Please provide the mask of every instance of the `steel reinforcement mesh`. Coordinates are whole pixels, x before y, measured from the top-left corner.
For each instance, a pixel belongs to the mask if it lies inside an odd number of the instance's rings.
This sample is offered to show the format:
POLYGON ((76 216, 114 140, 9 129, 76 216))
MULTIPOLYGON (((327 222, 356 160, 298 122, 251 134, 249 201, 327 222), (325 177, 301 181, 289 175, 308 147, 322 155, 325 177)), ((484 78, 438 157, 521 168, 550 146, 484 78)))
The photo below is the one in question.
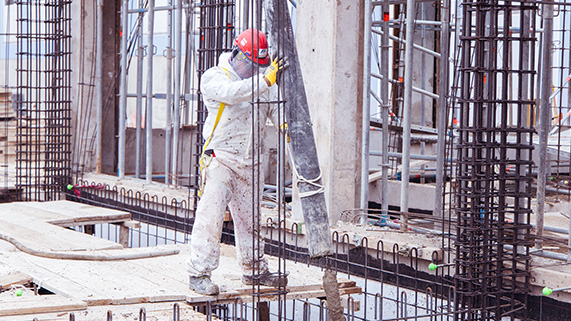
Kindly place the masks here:
POLYGON ((70 131, 71 113, 70 88, 71 60, 71 1, 45 0, 17 1, 17 94, 18 98, 16 176, 16 187, 22 189, 24 200, 59 200, 60 193, 70 181, 71 165, 71 138, 70 131))
MULTIPOLYGON (((234 18, 235 20, 235 4, 233 0, 208 0, 202 2, 197 6, 199 10, 199 39, 197 53, 197 68, 198 88, 200 88, 200 79, 203 73, 209 68, 217 65, 220 54, 232 50, 232 43, 235 37, 234 18)), ((199 89, 196 109, 197 115, 196 122, 198 135, 196 135, 194 161, 194 168, 191 172, 195 173, 195 179, 191 181, 191 186, 195 191, 196 198, 199 184, 198 180, 200 176, 199 171, 199 166, 204 140, 201 134, 208 113, 203 103, 201 94, 199 89)))
MULTIPOLYGON (((419 267, 422 263, 422 249, 395 244, 391 246, 379 240, 365 236, 356 237, 355 233, 333 232, 334 254, 326 258, 310 259, 301 226, 294 222, 287 226, 285 221, 277 222, 269 219, 262 224, 268 228, 262 234, 265 239, 265 254, 287 259, 289 264, 300 264, 310 266, 329 267, 341 278, 353 280, 363 293, 350 295, 343 303, 344 313, 347 320, 390 320, 394 321, 415 320, 433 320, 452 321, 456 313, 455 306, 456 297, 454 288, 440 272, 432 273, 422 271, 419 267), (278 224, 293 232, 285 238, 279 236, 278 224)), ((160 197, 119 186, 113 186, 80 180, 67 195, 68 200, 130 212, 132 219, 141 222, 141 228, 131 228, 129 234, 129 247, 139 247, 187 243, 193 226, 192 204, 174 198, 160 197)), ((296 321, 301 320, 328 320, 329 311, 326 298, 290 299, 274 300, 268 303, 270 320, 296 321)), ((222 320, 259 320, 260 301, 254 300, 255 304, 237 299, 223 303, 211 302, 196 308, 208 317, 216 317, 222 320)), ((114 241, 119 240, 119 228, 113 224, 99 224, 93 228, 94 235, 114 241)), ((232 226, 228 221, 223 228, 221 241, 232 246, 235 242, 232 226)), ((315 274, 315 283, 322 283, 321 274, 315 274)), ((436 251, 430 254, 437 263, 440 259, 436 251)), ((273 295, 273 291, 264 293, 273 295)), ((138 311, 133 307, 133 313, 138 311)))
POLYGON ((457 163, 456 212, 457 218, 455 276, 458 310, 466 311, 457 315, 458 320, 526 320, 530 272, 530 228, 532 168, 534 92, 534 79, 536 72, 530 61, 534 61, 535 23, 538 7, 534 1, 465 1, 462 6, 463 24, 460 36, 461 45, 460 72, 461 92, 457 99, 459 114, 459 138, 457 146, 457 163))

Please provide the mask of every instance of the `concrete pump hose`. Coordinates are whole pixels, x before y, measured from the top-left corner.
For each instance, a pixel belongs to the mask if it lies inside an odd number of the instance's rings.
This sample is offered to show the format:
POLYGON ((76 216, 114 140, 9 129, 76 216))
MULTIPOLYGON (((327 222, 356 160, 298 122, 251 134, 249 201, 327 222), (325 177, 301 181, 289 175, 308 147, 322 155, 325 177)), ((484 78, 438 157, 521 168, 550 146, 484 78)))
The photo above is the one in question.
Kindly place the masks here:
MULTIPOLYGON (((138 253, 103 254, 68 252, 45 251, 34 249, 22 243, 10 236, 0 233, 0 239, 9 242, 21 251, 31 255, 48 258, 70 260, 104 261, 110 261, 129 260, 164 256, 177 254, 181 251, 178 249, 165 250, 161 249, 154 250, 150 252, 138 253)), ((124 250, 106 250, 109 251, 126 251, 124 250)))

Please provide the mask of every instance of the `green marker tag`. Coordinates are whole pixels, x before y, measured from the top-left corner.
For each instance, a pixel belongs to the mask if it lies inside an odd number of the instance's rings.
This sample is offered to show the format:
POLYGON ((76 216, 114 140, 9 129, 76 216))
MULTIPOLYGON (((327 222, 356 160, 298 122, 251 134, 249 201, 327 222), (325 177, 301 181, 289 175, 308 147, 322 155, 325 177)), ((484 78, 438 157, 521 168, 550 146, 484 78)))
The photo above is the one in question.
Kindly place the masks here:
POLYGON ((548 295, 552 294, 553 290, 552 289, 548 287, 544 287, 542 291, 542 293, 546 296, 550 296, 548 295))

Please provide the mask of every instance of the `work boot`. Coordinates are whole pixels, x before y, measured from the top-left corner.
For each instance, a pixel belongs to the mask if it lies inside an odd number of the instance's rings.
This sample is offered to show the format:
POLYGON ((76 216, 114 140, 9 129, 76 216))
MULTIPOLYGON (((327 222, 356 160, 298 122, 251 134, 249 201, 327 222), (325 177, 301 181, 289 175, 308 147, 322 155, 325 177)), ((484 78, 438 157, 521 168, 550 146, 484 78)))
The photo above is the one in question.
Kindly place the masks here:
POLYGON ((288 274, 283 274, 266 272, 258 275, 242 275, 242 283, 246 285, 260 285, 272 287, 281 287, 279 286, 285 287, 288 282, 287 278, 288 274))
POLYGON ((204 275, 199 277, 193 276, 189 276, 189 288, 200 294, 211 295, 215 295, 219 294, 219 287, 211 281, 210 276, 204 275))

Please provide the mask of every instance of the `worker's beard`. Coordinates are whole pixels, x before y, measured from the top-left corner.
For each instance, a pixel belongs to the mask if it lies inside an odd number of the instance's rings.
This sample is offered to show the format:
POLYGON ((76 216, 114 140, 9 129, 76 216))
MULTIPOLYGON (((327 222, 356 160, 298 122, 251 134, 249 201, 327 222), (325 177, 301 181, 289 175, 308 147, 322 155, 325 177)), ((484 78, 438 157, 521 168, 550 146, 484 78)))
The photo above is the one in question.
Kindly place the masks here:
POLYGON ((257 72, 262 72, 266 69, 263 67, 261 67, 254 63, 250 60, 246 59, 237 59, 231 58, 229 62, 235 72, 239 75, 241 79, 245 79, 250 78, 257 72))

